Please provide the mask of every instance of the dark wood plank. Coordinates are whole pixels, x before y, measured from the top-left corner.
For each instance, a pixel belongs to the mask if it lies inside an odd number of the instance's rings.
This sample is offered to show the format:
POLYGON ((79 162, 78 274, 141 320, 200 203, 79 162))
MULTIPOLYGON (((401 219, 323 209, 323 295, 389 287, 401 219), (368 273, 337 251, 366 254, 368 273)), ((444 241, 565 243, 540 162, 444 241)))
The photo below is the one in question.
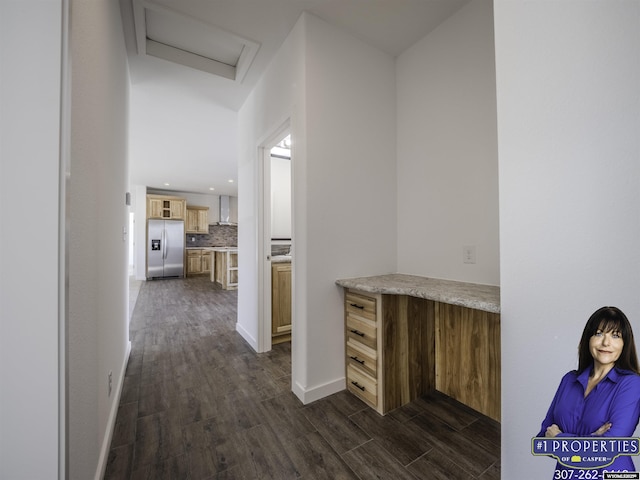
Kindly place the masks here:
POLYGON ((470 439, 460 432, 455 430, 438 419, 426 413, 424 413, 410 420, 423 430, 425 434, 438 450, 442 451, 446 457, 453 460, 459 468, 475 476, 479 476, 488 468, 500 459, 495 454, 484 449, 474 439, 470 439))
POLYGON ((372 409, 366 409, 351 416, 350 417, 361 429, 374 439, 403 465, 407 465, 428 451, 433 448, 433 443, 428 440, 423 431, 414 424, 409 422, 403 424, 391 417, 387 416, 382 417, 372 409))
POLYGON ((133 480, 164 480, 187 479, 191 478, 188 469, 188 462, 185 454, 177 456, 168 457, 158 462, 140 466, 133 471, 131 478, 133 480))
POLYGON ((106 471, 103 480, 114 480, 129 479, 133 461, 133 444, 129 444, 116 447, 112 447, 110 450, 107 461, 106 471))
POLYGON ((285 450, 295 466, 297 473, 302 479, 325 480, 358 480, 359 477, 352 471, 346 463, 330 446, 320 433, 315 431, 303 436, 294 438, 288 437, 283 443, 285 450))
POLYGON ((370 440, 372 438, 364 432, 340 409, 335 407, 333 403, 329 400, 324 401, 320 400, 304 408, 304 414, 311 423, 326 440, 337 453, 342 454, 370 440))
POLYGON ((138 408, 137 401, 119 406, 111 442, 111 449, 126 445, 131 445, 135 442, 136 434, 136 423, 138 408))
POLYGON ((359 478, 362 480, 374 479, 379 480, 415 480, 421 477, 416 477, 408 470, 403 467, 398 460, 380 445, 376 440, 372 440, 346 453, 343 457, 352 470, 357 473, 359 478))
POLYGON ((479 480, 501 480, 501 473, 500 464, 496 462, 496 463, 490 466, 483 474, 479 476, 479 480))
POLYGON ((184 453, 184 445, 182 437, 182 428, 180 422, 180 415, 178 409, 174 409, 143 417, 138 418, 136 430, 136 438, 134 454, 134 470, 144 465, 151 464, 158 465, 162 463, 163 459, 180 455, 184 453))
POLYGON ((298 475, 295 467, 288 456, 285 450, 270 426, 266 425, 260 425, 246 431, 244 435, 246 443, 256 470, 257 478, 262 479, 295 479, 298 475))
POLYGON ((416 461, 411 464, 408 468, 417 478, 435 480, 470 480, 476 478, 470 473, 466 471, 457 463, 455 458, 451 458, 444 452, 438 449, 433 449, 416 461))
POLYGON ((302 404, 290 391, 277 396, 263 401, 262 403, 266 417, 266 421, 273 429, 280 440, 294 440, 316 430, 306 417, 302 408, 302 404))
POLYGON ((423 411, 422 413, 426 413, 439 420, 445 423, 455 430, 460 431, 475 422, 479 418, 484 416, 459 402, 449 398, 438 392, 434 392, 427 397, 419 400, 416 403, 421 406, 423 411))

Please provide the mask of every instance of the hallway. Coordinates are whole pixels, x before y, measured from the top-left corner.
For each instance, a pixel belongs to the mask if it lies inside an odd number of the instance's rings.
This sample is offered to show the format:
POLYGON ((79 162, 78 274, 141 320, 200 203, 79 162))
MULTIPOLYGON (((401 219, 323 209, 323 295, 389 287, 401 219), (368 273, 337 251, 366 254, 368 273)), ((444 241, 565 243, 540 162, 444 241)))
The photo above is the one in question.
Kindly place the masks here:
POLYGON ((266 354, 256 354, 235 331, 237 291, 223 291, 203 276, 180 279, 142 282, 130 325, 132 347, 105 476, 109 480, 148 479, 305 479, 448 479, 500 479, 500 425, 454 401, 437 393, 396 410, 383 418, 345 391, 305 406, 290 391, 290 343, 280 344, 266 354))

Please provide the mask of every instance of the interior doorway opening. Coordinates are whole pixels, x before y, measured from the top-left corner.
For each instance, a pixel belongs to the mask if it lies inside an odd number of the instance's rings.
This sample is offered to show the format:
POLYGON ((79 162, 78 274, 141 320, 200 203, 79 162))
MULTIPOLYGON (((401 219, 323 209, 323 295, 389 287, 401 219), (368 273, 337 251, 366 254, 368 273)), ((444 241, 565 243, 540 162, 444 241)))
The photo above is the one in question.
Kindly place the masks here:
POLYGON ((261 282, 260 294, 262 307, 259 312, 260 352, 270 351, 274 344, 291 342, 294 330, 293 311, 294 295, 293 266, 295 261, 293 231, 292 178, 292 142, 288 121, 261 146, 262 206, 260 223, 260 243, 259 250, 262 254, 260 264, 260 275, 261 282))
POLYGON ((270 150, 271 235, 271 289, 272 293, 271 312, 271 331, 272 345, 285 342, 291 341, 292 315, 292 300, 291 296, 292 286, 292 254, 291 227, 292 223, 291 178, 291 138, 289 134, 270 150))

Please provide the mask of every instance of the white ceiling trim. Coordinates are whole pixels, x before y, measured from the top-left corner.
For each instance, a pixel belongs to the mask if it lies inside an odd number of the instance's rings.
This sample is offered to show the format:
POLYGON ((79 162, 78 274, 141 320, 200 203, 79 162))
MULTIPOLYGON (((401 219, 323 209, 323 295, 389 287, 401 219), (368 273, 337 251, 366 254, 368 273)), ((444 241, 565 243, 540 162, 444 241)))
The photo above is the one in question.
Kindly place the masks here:
MULTIPOLYGON (((238 83, 242 83, 258 52, 260 47, 259 43, 238 35, 222 28, 202 21, 166 7, 143 0, 135 0, 133 5, 136 44, 138 55, 149 55, 226 78, 238 83), (230 44, 242 44, 242 51, 235 66, 197 53, 149 38, 147 30, 147 11, 152 11, 163 16, 166 21, 173 19, 176 23, 187 24, 202 31, 209 36, 208 40, 212 42, 226 42, 230 44)), ((206 50, 206 45, 198 51, 206 50)))

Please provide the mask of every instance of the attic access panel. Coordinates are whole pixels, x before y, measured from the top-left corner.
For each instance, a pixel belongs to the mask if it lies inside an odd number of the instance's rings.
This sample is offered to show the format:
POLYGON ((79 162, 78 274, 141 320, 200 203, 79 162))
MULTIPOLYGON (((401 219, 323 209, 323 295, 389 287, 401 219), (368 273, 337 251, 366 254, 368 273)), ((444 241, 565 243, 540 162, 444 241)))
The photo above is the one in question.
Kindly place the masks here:
POLYGON ((259 44, 223 29, 165 7, 146 1, 134 0, 134 15, 137 49, 139 54, 149 55, 236 81, 242 82, 259 48, 259 44))

